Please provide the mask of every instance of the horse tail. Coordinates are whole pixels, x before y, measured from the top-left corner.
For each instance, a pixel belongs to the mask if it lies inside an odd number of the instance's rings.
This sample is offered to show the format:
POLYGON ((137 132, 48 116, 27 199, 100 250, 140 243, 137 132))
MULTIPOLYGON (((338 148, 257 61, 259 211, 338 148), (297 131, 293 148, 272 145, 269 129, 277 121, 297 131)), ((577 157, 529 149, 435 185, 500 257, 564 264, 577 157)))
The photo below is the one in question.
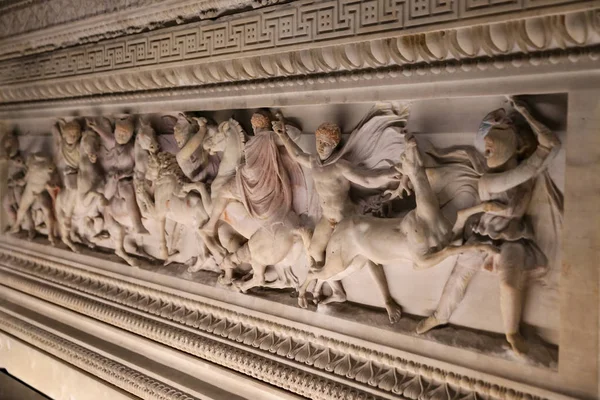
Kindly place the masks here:
POLYGON ((312 232, 313 231, 308 228, 304 227, 300 227, 292 230, 292 234, 297 237, 298 237, 302 240, 305 251, 308 253, 312 237, 312 232))

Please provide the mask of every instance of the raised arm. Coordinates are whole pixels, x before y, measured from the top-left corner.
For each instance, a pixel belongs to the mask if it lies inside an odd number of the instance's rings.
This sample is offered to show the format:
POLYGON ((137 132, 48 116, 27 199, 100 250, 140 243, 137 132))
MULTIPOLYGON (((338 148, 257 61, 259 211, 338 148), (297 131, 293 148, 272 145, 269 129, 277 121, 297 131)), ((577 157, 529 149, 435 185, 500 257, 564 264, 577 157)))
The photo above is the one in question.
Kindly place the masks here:
POLYGON ((52 130, 51 130, 53 138, 57 147, 57 149, 62 140, 62 130, 67 121, 63 120, 65 119, 59 118, 56 123, 52 126, 52 130))
POLYGON ((508 171, 496 173, 487 173, 480 179, 479 186, 491 193, 501 193, 513 188, 540 174, 546 169, 548 165, 555 157, 560 149, 561 143, 555 134, 549 129, 531 116, 530 112, 523 103, 512 98, 508 99, 513 103, 515 110, 521 114, 529 124, 537 137, 539 145, 535 151, 530 157, 523 161, 516 167, 508 171))
POLYGON ((291 157, 297 162, 303 166, 310 168, 312 167, 312 157, 310 154, 306 153, 294 142, 291 139, 286 132, 284 123, 281 121, 274 121, 273 124, 273 130, 278 136, 291 157))
POLYGON ((105 118, 103 118, 102 124, 98 124, 95 118, 86 118, 86 123, 88 127, 98 134, 101 138, 109 147, 113 147, 116 143, 110 122, 105 118))

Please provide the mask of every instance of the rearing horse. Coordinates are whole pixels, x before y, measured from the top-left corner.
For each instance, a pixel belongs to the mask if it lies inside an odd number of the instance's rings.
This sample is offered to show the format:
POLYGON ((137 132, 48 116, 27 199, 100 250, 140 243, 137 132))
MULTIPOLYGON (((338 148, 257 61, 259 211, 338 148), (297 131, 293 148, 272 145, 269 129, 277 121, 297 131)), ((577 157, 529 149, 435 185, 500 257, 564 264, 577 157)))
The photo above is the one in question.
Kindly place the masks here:
MULTIPOLYGON (((224 152, 217 176, 211 186, 211 218, 203 229, 204 239, 213 255, 224 259, 220 266, 226 271, 221 283, 227 284, 232 283, 233 270, 239 263, 250 263, 254 272, 252 280, 235 287, 244 292, 255 286, 262 286, 274 288, 297 287, 298 281, 291 268, 300 255, 308 246, 310 239, 310 233, 300 226, 299 218, 292 210, 280 221, 264 224, 250 216, 243 205, 236 176, 244 162, 245 133, 236 120, 231 120, 221 123, 217 132, 205 139, 204 147, 209 153, 224 152), (217 231, 219 221, 227 223, 234 231, 249 240, 236 250, 230 247, 226 250, 215 240, 218 234, 222 244, 230 239, 222 236, 223 230, 217 231), (273 282, 265 282, 265 273, 268 266, 275 267, 279 279, 273 282)), ((231 237, 231 231, 225 235, 231 237)))
MULTIPOLYGON (((306 292, 310 282, 318 280, 313 293, 318 293, 323 283, 327 281, 338 281, 350 275, 363 267, 368 266, 383 297, 390 322, 395 323, 401 316, 401 308, 392 298, 382 265, 405 260, 411 261, 415 269, 421 269, 438 264, 448 257, 471 251, 483 251, 494 255, 499 251, 493 246, 486 244, 469 244, 461 246, 449 246, 452 239, 452 226, 442 213, 436 193, 431 188, 415 139, 412 137, 407 140, 406 148, 401 157, 401 164, 396 167, 401 174, 409 179, 414 189, 416 204, 416 208, 397 218, 380 218, 359 215, 346 218, 337 226, 327 246, 325 264, 321 269, 309 271, 307 278, 299 292, 299 306, 307 308, 306 292)), ((346 294, 332 286, 333 294, 321 304, 346 301, 346 294)), ((393 195, 401 197, 403 190, 410 190, 404 181, 393 195)))

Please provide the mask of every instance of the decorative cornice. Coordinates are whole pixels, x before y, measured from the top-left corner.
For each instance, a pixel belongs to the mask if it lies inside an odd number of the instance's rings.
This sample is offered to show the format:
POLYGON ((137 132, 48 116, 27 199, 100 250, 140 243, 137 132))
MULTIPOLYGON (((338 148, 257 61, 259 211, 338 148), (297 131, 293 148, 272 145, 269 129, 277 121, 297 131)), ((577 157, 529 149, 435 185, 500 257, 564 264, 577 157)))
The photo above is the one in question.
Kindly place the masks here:
POLYGON ((345 394, 335 398, 344 398, 352 387, 365 389, 372 388, 391 395, 400 395, 413 399, 452 399, 478 395, 488 398, 510 399, 538 397, 427 365, 385 354, 380 346, 372 349, 358 346, 342 340, 312 333, 216 306, 91 272, 3 247, 0 251, 1 275, 3 284, 167 345, 303 395, 317 396, 303 381, 318 382, 322 390, 330 391, 341 385, 345 394), (32 280, 26 275, 102 299, 178 324, 180 328, 135 314, 113 306, 32 280), (347 385, 324 378, 331 373, 347 385), (304 370, 308 367, 311 372, 302 372, 288 365, 290 361, 304 370), (284 376, 274 376, 274 369, 280 368, 284 376), (256 351, 269 357, 256 356, 256 351))
POLYGON ((15 337, 95 376, 117 387, 143 399, 154 400, 194 400, 195 398, 135 370, 58 336, 12 316, 0 310, 0 330, 5 332, 15 337))
POLYGON ((86 98, 107 94, 130 93, 136 96, 141 92, 196 87, 224 86, 223 90, 232 91, 231 84, 287 78, 282 86, 294 85, 295 81, 310 81, 311 76, 349 72, 372 74, 405 73, 412 69, 428 71, 435 75, 447 64, 452 70, 475 60, 479 63, 501 64, 507 55, 531 57, 531 63, 540 52, 565 49, 563 54, 571 54, 571 49, 584 49, 600 42, 600 10, 594 10, 470 27, 442 30, 425 34, 399 35, 407 21, 398 20, 406 3, 399 0, 380 2, 382 6, 374 26, 369 26, 367 10, 346 1, 343 8, 337 0, 312 4, 300 2, 281 10, 194 26, 179 27, 149 33, 144 35, 0 63, 0 103, 13 103, 82 97, 86 98), (326 10, 331 18, 331 31, 322 27, 323 15, 326 10), (375 33, 385 34, 383 38, 368 40, 360 39, 375 33))
POLYGON ((74 3, 70 0, 24 0, 0 5, 0 39, 0 59, 11 58, 53 50, 63 47, 83 44, 141 32, 143 30, 153 30, 171 24, 180 24, 194 20, 214 18, 224 13, 251 7, 255 8, 279 2, 260 0, 170 0, 159 2, 147 0, 115 0, 100 2, 92 0, 87 0, 74 3))
MULTIPOLYGON (((584 48, 542 51, 529 54, 515 54, 493 57, 481 57, 459 61, 453 60, 350 71, 342 71, 302 76, 294 76, 206 85, 196 87, 170 88, 142 91, 75 97, 51 100, 29 101, 0 104, 0 116, 9 119, 35 110, 36 115, 40 115, 46 110, 65 113, 65 109, 79 110, 92 106, 132 107, 143 106, 144 112, 169 111, 169 102, 177 102, 177 110, 193 110, 204 109, 211 110, 245 107, 251 108, 281 106, 271 98, 285 98, 285 105, 313 104, 322 102, 373 101, 387 100, 377 96, 378 91, 360 92, 360 98, 353 98, 343 91, 352 89, 354 93, 363 88, 383 88, 457 81, 467 82, 476 79, 511 78, 522 76, 547 76, 554 73, 565 75, 581 72, 598 70, 600 51, 598 45, 584 48), (311 97, 302 97, 301 93, 310 93, 311 97)), ((565 80, 555 81, 543 87, 544 90, 563 91, 567 88, 565 80)), ((72 85, 64 82, 63 89, 55 89, 65 93, 72 85)), ((14 99, 19 93, 0 90, 0 94, 9 92, 14 99)), ((405 90, 395 95, 394 99, 409 92, 405 90)), ((23 94, 32 96, 38 93, 33 90, 23 94)))

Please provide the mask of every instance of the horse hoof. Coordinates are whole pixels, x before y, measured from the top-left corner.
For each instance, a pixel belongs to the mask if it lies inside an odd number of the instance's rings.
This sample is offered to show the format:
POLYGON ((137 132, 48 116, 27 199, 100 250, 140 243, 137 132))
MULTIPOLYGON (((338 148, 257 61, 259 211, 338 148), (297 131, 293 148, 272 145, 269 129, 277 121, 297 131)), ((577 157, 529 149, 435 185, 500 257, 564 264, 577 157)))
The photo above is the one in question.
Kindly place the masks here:
POLYGON ((307 300, 305 296, 299 296, 298 299, 298 303, 299 307, 304 308, 304 309, 308 308, 308 305, 307 300))

